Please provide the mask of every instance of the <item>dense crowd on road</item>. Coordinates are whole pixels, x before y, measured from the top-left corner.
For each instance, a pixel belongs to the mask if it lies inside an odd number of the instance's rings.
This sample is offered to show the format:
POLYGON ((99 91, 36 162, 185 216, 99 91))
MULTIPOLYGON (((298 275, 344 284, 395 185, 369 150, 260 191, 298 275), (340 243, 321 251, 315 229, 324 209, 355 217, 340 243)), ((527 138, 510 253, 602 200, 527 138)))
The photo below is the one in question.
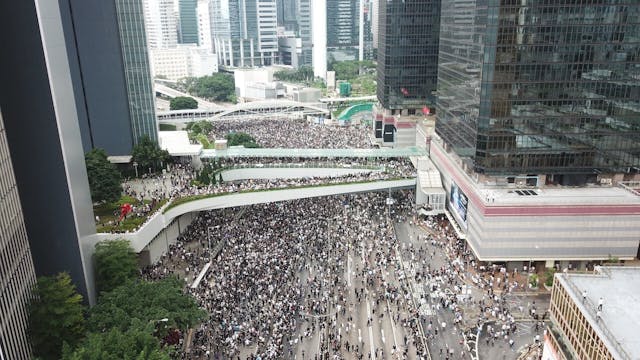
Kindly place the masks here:
MULTIPOLYGON (((335 331, 337 321, 350 323, 347 312, 349 289, 344 278, 347 249, 363 246, 365 239, 373 241, 363 252, 365 266, 355 269, 356 301, 389 301, 394 309, 406 309, 408 314, 416 314, 408 308, 408 288, 384 279, 385 271, 394 270, 393 251, 396 241, 389 222, 383 221, 388 210, 383 192, 356 195, 328 197, 258 205, 238 209, 202 212, 156 265, 144 271, 148 278, 155 279, 179 272, 190 283, 212 255, 208 249, 222 243, 221 250, 200 284, 192 293, 210 314, 209 319, 195 330, 188 358, 247 359, 293 358, 296 347, 317 331, 322 333, 321 351, 334 354, 339 358, 342 349, 360 359, 365 351, 360 344, 350 343, 335 331), (345 217, 347 211, 357 215, 353 217, 345 217)), ((412 193, 400 193, 391 213, 396 221, 405 219, 412 206, 407 197, 412 193)), ((406 341, 413 341, 416 322, 413 315, 398 316, 397 321, 411 334, 406 341)), ((355 325, 346 325, 353 330, 355 325)))
POLYGON ((371 148, 371 143, 365 127, 357 125, 340 126, 336 125, 316 124, 306 120, 279 119, 259 120, 221 120, 213 122, 213 129, 209 135, 210 140, 223 139, 229 132, 243 132, 252 136, 261 147, 270 148, 323 148, 327 149, 346 148, 371 148))

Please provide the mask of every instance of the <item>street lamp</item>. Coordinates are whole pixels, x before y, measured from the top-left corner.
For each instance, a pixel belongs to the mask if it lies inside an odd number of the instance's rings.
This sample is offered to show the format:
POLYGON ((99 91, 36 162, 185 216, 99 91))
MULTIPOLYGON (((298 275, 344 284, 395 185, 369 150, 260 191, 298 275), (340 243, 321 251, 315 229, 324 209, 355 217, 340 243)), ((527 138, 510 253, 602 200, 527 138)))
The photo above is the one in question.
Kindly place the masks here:
POLYGON ((138 163, 134 161, 133 164, 135 170, 136 176, 137 179, 138 175, 138 163))

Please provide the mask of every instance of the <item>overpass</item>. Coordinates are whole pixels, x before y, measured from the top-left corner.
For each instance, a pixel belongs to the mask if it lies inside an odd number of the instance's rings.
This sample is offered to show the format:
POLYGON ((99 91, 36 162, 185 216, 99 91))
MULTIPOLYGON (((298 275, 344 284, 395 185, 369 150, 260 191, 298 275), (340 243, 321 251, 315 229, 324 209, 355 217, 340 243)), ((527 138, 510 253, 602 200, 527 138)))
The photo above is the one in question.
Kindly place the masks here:
POLYGON ((144 225, 135 232, 121 233, 104 233, 96 234, 97 240, 127 239, 136 253, 152 248, 151 244, 154 239, 160 239, 161 243, 154 244, 152 258, 166 250, 165 244, 168 249, 169 237, 175 238, 180 231, 180 219, 184 216, 193 217, 193 213, 201 211, 266 203, 325 196, 376 191, 386 191, 390 189, 411 189, 416 187, 416 178, 411 179, 391 180, 357 183, 350 183, 291 188, 223 194, 210 194, 205 197, 194 197, 193 201, 180 202, 177 206, 172 204, 179 202, 168 203, 148 220, 144 225), (177 220, 177 230, 174 228, 177 220))
POLYGON ((201 98, 179 91, 154 81, 154 89, 155 93, 169 98, 182 97, 190 97, 195 99, 198 103, 198 109, 215 110, 224 109, 224 107, 220 105, 213 103, 201 98))
POLYGON ((330 104, 338 103, 353 102, 374 101, 378 100, 376 95, 372 95, 370 96, 349 97, 335 98, 323 98, 319 99, 320 102, 330 104))
POLYGON ((216 121, 216 120, 239 119, 280 119, 289 117, 302 118, 307 115, 316 115, 320 116, 329 114, 329 110, 323 107, 319 104, 306 103, 283 99, 268 100, 241 103, 228 107, 220 107, 208 109, 177 110, 157 113, 157 122, 168 124, 185 123, 206 120, 216 121))
POLYGON ((371 103, 366 103, 353 105, 347 108, 338 116, 338 120, 351 120, 352 117, 357 114, 362 112, 367 113, 372 113, 373 103, 369 102, 371 103))

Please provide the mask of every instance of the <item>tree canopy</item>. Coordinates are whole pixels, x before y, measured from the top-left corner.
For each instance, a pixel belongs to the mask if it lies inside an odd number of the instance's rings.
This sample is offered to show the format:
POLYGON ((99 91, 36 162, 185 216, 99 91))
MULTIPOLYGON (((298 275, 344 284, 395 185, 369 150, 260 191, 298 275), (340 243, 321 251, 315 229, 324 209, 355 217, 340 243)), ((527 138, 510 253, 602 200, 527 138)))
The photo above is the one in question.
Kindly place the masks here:
POLYGON ((313 68, 309 66, 302 66, 295 70, 281 70, 274 73, 274 78, 278 80, 292 82, 313 82, 314 78, 313 68))
POLYGON ((85 330, 84 307, 81 295, 77 293, 76 289, 67 273, 61 273, 55 276, 38 278, 33 298, 30 304, 29 333, 34 355, 43 359, 59 359, 62 352, 62 348, 64 343, 74 346, 82 340, 85 330))
POLYGON ((186 129, 194 135, 201 134, 207 134, 213 129, 213 125, 208 121, 204 120, 202 121, 189 123, 186 127, 186 129))
POLYGON ((226 134, 226 138, 228 142, 228 146, 239 146, 241 145, 247 148, 256 148, 260 147, 252 136, 246 133, 242 132, 234 132, 226 134))
POLYGON ((121 196, 122 192, 121 177, 119 172, 114 165, 109 162, 106 152, 102 149, 95 148, 85 154, 85 161, 90 188, 91 195, 93 203, 112 202, 117 201, 121 196))
POLYGON ((127 240, 100 241, 95 247, 95 275, 97 288, 99 292, 108 292, 125 283, 136 278, 138 274, 137 257, 127 240))
POLYGON ((62 360, 91 360, 95 359, 108 360, 119 360, 123 359, 142 360, 171 360, 166 348, 162 349, 159 339, 153 335, 157 323, 151 322, 145 324, 136 320, 131 328, 124 332, 117 328, 113 328, 108 331, 103 332, 89 333, 84 341, 74 350, 69 347, 65 348, 63 353, 62 360))
POLYGON ((168 328, 176 328, 185 330, 195 324, 206 316, 206 312, 198 307, 194 299, 183 292, 183 282, 176 278, 168 278, 156 282, 140 281, 132 281, 123 286, 119 286, 110 292, 102 294, 98 304, 91 309, 88 324, 90 331, 95 332, 102 332, 112 328, 125 332, 132 328, 138 321, 142 323, 154 322, 160 319, 167 319, 166 324, 168 328))
POLYGON ((170 100, 170 110, 195 109, 199 108, 198 107, 198 104, 196 100, 192 97, 188 97, 180 96, 181 97, 176 97, 170 100))
POLYGON ((336 80, 345 80, 349 81, 353 80, 359 76, 361 72, 366 73, 366 72, 375 71, 376 67, 375 63, 369 60, 363 61, 350 60, 348 61, 330 61, 328 68, 336 72, 336 80))
POLYGON ((139 141, 133 148, 132 153, 132 160, 142 168, 142 173, 143 173, 150 169, 154 172, 160 169, 169 162, 171 161, 171 157, 167 151, 159 148, 158 144, 145 135, 139 141))
POLYGON ((215 101, 236 102, 235 91, 234 75, 223 73, 215 73, 211 75, 195 78, 187 78, 180 84, 187 92, 196 96, 204 98, 208 100, 215 101))

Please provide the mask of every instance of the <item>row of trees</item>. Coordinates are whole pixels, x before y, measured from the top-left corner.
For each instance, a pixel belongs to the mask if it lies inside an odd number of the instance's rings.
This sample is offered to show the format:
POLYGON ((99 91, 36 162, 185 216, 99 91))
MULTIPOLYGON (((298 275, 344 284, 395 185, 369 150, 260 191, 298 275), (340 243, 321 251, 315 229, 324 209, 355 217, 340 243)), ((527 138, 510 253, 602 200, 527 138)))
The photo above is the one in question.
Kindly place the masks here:
POLYGON ((97 305, 90 309, 85 307, 68 274, 62 273, 52 277, 39 277, 30 308, 30 319, 29 330, 35 356, 45 360, 54 359, 73 360, 96 359, 128 359, 169 360, 174 352, 181 336, 188 329, 204 319, 206 312, 199 308, 194 299, 183 292, 184 283, 175 277, 153 282, 138 279, 137 257, 125 239, 98 243, 95 255, 96 283, 100 294, 97 305))
POLYGON ((212 101, 232 102, 236 102, 234 77, 230 74, 222 73, 215 73, 211 75, 200 77, 190 77, 180 81, 179 83, 179 87, 190 94, 212 101))
MULTIPOLYGON (((95 148, 85 154, 85 160, 92 200, 95 203, 114 202, 120 199, 122 192, 122 177, 120 171, 108 160, 106 152, 102 149, 95 148)), ((172 160, 168 152, 159 148, 157 143, 151 140, 148 136, 143 136, 133 148, 132 153, 132 160, 135 165, 141 169, 141 173, 145 173, 149 170, 155 172, 161 169, 172 160)))
POLYGON ((309 66, 302 66, 295 70, 281 70, 274 73, 274 78, 278 80, 292 82, 299 82, 297 83, 305 82, 305 83, 314 81, 314 75, 313 68, 309 66))
POLYGON ((362 74, 371 73, 376 72, 376 64, 372 61, 368 60, 362 61, 353 60, 345 61, 340 61, 330 60, 328 66, 328 70, 336 72, 336 80, 344 80, 351 81, 355 79, 362 74))

